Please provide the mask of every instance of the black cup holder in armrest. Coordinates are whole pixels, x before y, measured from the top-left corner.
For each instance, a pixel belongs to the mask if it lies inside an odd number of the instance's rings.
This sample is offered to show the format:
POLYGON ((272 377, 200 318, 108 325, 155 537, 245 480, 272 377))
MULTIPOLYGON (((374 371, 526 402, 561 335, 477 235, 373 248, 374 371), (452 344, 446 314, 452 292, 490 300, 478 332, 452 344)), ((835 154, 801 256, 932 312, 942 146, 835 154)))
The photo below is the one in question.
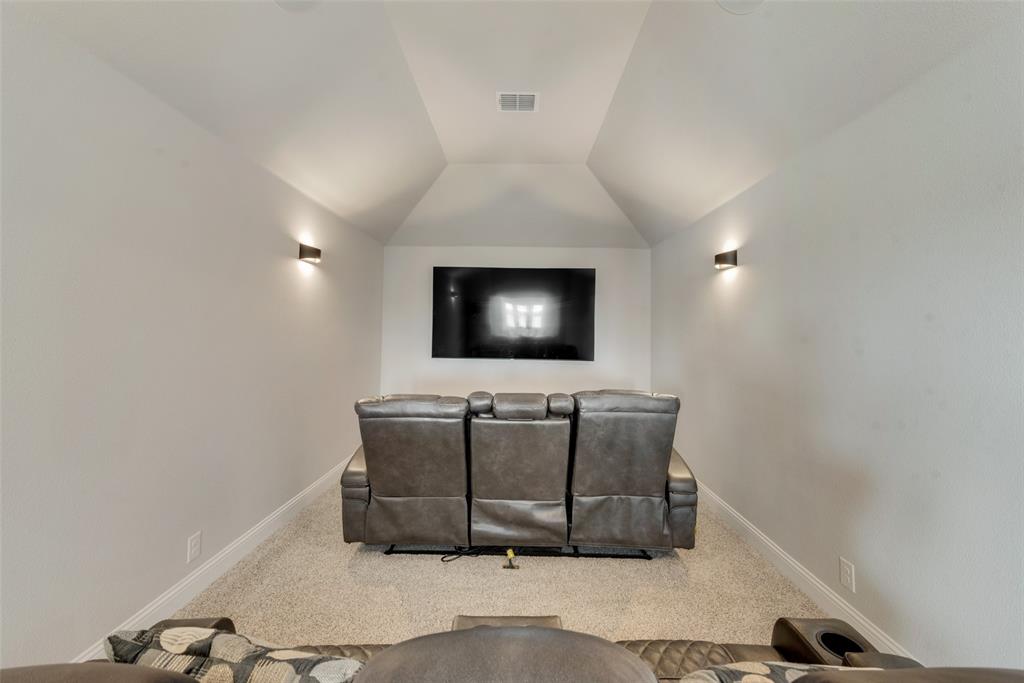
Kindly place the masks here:
POLYGON ((844 657, 847 653, 877 652, 876 648, 849 624, 843 621, 835 619, 782 618, 777 620, 772 632, 772 644, 787 661, 815 664, 841 665, 844 657))
POLYGON ((854 640, 840 633, 828 630, 817 632, 816 637, 818 644, 830 653, 841 659, 849 652, 858 653, 864 652, 864 648, 854 640))

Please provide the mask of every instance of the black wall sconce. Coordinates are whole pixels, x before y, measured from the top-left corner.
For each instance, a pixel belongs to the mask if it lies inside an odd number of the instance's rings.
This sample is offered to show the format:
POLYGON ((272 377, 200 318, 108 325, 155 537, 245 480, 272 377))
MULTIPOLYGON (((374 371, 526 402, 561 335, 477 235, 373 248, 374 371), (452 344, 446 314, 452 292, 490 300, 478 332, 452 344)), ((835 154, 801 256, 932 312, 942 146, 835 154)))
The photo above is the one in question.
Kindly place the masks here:
POLYGON ((298 258, 302 261, 315 264, 321 262, 322 253, 321 249, 308 245, 300 243, 299 246, 299 254, 298 258))
POLYGON ((720 253, 715 255, 714 266, 717 270, 723 270, 732 268, 738 266, 738 250, 733 250, 720 253))

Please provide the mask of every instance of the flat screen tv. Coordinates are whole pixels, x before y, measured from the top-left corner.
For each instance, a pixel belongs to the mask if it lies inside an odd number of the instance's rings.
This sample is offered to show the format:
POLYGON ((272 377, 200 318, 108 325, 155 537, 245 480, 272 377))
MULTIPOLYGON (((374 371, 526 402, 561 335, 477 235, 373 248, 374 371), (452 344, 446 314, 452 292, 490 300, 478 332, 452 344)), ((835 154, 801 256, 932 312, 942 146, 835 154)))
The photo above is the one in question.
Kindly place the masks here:
POLYGON ((595 270, 571 268, 500 268, 434 267, 433 272, 433 319, 432 354, 434 358, 495 358, 593 361, 594 357, 594 320, 595 270))

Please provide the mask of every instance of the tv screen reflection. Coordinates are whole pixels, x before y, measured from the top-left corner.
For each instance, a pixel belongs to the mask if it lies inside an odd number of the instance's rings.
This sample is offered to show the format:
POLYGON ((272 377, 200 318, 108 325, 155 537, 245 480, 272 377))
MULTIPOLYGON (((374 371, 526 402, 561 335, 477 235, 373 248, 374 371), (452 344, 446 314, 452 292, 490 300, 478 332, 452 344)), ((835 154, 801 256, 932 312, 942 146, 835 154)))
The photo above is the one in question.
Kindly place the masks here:
POLYGON ((433 358, 509 358, 565 360, 594 360, 594 309, 595 269, 522 269, 500 268, 434 267, 433 358))

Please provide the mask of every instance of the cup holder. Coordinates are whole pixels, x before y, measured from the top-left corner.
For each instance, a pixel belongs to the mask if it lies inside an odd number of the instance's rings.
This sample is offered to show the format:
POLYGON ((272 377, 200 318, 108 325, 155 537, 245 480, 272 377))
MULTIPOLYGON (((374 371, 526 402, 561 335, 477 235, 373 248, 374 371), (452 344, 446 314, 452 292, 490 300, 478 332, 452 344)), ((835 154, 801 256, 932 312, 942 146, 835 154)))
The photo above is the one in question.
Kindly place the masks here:
POLYGON ((864 652, 864 648, 855 641, 848 637, 839 633, 831 631, 822 631, 817 634, 816 638, 821 647, 836 657, 842 659, 845 654, 849 652, 859 653, 864 652))

